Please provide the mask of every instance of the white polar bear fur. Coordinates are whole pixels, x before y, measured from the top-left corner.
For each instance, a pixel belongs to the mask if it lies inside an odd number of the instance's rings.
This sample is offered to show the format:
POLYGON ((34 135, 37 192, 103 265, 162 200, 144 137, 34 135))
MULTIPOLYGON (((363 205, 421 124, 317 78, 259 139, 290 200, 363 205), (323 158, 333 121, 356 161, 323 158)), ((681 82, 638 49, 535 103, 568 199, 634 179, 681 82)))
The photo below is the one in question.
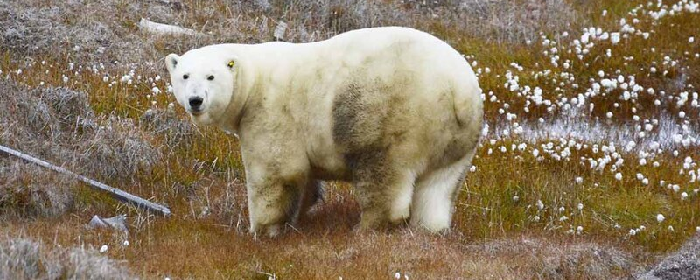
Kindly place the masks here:
POLYGON ((219 44, 191 50, 180 56, 171 53, 166 59, 174 93, 179 103, 192 113, 188 100, 193 97, 203 98, 202 111, 191 115, 194 123, 215 125, 240 137, 242 157, 246 172, 251 231, 275 236, 286 223, 293 223, 320 197, 320 180, 339 180, 353 182, 361 209, 360 228, 375 228, 404 222, 436 232, 449 229, 456 195, 477 147, 483 112, 477 78, 466 60, 446 43, 429 34, 410 28, 386 27, 354 30, 320 42, 307 43, 219 44))

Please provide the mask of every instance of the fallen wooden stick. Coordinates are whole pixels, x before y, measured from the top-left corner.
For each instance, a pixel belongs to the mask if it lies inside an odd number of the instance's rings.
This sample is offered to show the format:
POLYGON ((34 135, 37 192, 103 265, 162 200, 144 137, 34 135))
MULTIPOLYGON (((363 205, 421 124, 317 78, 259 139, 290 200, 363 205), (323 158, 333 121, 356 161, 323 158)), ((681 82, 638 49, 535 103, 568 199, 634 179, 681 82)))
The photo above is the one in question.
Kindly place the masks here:
POLYGON ((156 34, 163 35, 204 35, 192 29, 171 25, 155 22, 148 20, 142 18, 137 25, 142 29, 149 32, 156 34))
POLYGON ((62 174, 67 175, 73 178, 88 184, 98 190, 105 191, 115 198, 121 201, 131 203, 138 207, 146 209, 163 215, 164 216, 169 217, 171 213, 170 209, 160 204, 154 203, 116 188, 111 187, 103 183, 99 182, 78 174, 76 174, 64 168, 52 164, 29 155, 4 146, 0 145, 0 151, 5 152, 6 153, 36 164, 42 167, 50 169, 62 174))

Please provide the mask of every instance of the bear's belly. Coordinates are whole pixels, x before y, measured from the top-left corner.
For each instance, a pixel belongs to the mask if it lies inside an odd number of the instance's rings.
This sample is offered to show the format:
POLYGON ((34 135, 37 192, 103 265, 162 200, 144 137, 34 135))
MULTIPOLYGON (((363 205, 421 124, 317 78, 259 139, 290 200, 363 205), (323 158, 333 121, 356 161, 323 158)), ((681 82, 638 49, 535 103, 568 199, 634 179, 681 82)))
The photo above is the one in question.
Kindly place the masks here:
POLYGON ((327 149, 317 149, 306 153, 310 162, 311 176, 315 179, 327 181, 335 180, 344 181, 351 181, 350 171, 348 169, 343 155, 338 153, 334 152, 335 148, 334 146, 328 146, 327 149))
POLYGON ((311 176, 313 179, 325 181, 344 181, 349 182, 352 180, 351 173, 347 168, 339 169, 334 169, 334 170, 316 167, 312 166, 311 171, 311 176))

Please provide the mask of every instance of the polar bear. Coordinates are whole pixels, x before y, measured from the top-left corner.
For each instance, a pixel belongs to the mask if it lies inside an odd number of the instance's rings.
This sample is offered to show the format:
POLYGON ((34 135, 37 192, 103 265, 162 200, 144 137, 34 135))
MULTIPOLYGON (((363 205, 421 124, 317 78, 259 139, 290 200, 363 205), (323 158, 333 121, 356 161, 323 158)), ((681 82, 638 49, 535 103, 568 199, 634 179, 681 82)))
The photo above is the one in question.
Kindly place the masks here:
POLYGON ((180 56, 171 53, 165 59, 174 95, 196 124, 216 126, 237 136, 240 140, 242 160, 245 168, 250 226, 250 232, 275 236, 289 223, 295 223, 320 197, 322 180, 352 181, 361 210, 360 229, 374 229, 407 222, 414 226, 437 232, 449 230, 456 197, 478 145, 483 112, 483 108, 478 80, 470 66, 460 54, 446 43, 429 34, 411 28, 385 27, 350 31, 320 42, 302 43, 273 42, 257 44, 218 44, 191 50, 180 56))

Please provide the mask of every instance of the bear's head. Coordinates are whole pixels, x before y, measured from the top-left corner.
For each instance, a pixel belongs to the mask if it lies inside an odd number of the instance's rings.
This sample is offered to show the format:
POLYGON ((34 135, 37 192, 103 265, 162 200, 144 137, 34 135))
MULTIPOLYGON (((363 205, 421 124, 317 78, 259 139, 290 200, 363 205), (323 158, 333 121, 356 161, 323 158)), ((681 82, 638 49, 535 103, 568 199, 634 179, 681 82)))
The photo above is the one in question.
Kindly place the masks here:
POLYGON ((187 52, 183 55, 171 54, 165 58, 165 63, 171 77, 172 90, 179 104, 191 115, 194 122, 203 125, 213 124, 224 115, 227 107, 234 96, 237 67, 236 58, 229 55, 223 55, 215 50, 207 49, 195 49, 187 52))

